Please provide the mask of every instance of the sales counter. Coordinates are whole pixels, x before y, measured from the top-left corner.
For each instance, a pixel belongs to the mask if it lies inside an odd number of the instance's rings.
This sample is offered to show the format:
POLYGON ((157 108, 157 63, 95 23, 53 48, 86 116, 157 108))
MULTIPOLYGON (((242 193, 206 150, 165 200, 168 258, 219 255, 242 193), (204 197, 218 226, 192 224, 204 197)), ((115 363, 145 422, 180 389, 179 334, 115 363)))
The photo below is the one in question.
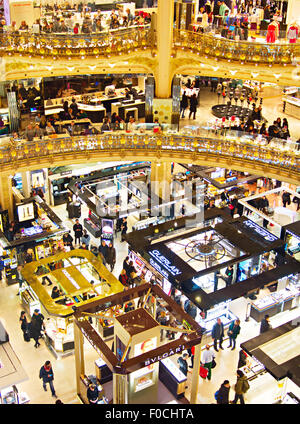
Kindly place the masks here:
POLYGON ((300 98, 289 96, 285 96, 287 97, 283 97, 283 101, 285 104, 285 112, 286 114, 295 118, 300 119, 300 98))
POLYGON ((267 313, 270 317, 284 311, 289 310, 296 306, 299 300, 300 290, 300 284, 299 280, 298 275, 289 277, 286 286, 282 289, 272 293, 259 299, 252 301, 251 304, 250 316, 258 322, 262 322, 261 321, 267 313))
POLYGON ((159 366, 159 378, 165 385, 172 394, 178 399, 184 396, 187 378, 183 373, 174 363, 170 358, 165 358, 160 361, 159 366))
POLYGON ((134 117, 136 121, 141 118, 145 117, 145 101, 140 99, 136 100, 128 101, 124 102, 118 102, 112 103, 111 107, 111 111, 112 115, 115 112, 120 118, 124 120, 128 117, 127 114, 129 113, 131 114, 129 115, 134 117))
POLYGON ((113 379, 113 375, 112 372, 105 362, 102 358, 100 358, 95 361, 95 365, 96 377, 100 383, 101 384, 103 384, 113 379))

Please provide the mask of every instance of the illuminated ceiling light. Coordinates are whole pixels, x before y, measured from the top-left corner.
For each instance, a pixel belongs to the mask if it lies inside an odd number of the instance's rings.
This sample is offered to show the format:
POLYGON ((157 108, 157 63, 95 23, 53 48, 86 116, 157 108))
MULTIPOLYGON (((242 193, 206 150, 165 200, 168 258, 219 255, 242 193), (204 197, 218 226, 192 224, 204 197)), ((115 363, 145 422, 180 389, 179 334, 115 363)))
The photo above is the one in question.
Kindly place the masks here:
POLYGON ((92 71, 93 70, 96 68, 96 65, 89 65, 89 67, 92 71))
POLYGON ((202 67, 206 67, 205 66, 202 62, 200 66, 202 67))
POLYGON ((280 78, 281 74, 278 74, 274 73, 275 78, 278 79, 280 78))
POLYGON ((109 64, 110 67, 113 68, 117 65, 114 64, 109 64))
POLYGON ((252 72, 251 74, 253 78, 257 77, 259 74, 260 73, 256 73, 252 72))
POLYGON ((67 67, 67 68, 70 72, 74 70, 76 68, 72 67, 67 67))
POLYGON ((219 69, 218 65, 217 67, 212 67, 215 72, 219 69))
POLYGON ((34 66, 32 65, 29 66, 30 69, 34 69, 34 66))
POLYGON ((46 67, 50 72, 53 68, 53 66, 46 66, 46 67))
POLYGON ((235 70, 230 70, 230 73, 233 75, 235 75, 237 71, 235 70))

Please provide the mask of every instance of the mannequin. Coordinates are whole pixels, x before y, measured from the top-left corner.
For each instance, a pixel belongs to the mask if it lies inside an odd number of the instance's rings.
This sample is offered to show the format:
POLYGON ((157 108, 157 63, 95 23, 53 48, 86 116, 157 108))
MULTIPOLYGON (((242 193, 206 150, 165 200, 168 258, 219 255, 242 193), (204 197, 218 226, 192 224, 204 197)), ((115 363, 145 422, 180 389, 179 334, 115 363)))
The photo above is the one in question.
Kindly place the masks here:
POLYGON ((279 33, 279 29, 278 22, 277 22, 273 20, 268 26, 268 29, 266 37, 266 42, 269 43, 273 43, 278 39, 279 33))
POLYGON ((289 43, 296 43, 298 37, 299 29, 295 22, 293 22, 289 27, 288 31, 287 32, 287 37, 289 41, 289 43))

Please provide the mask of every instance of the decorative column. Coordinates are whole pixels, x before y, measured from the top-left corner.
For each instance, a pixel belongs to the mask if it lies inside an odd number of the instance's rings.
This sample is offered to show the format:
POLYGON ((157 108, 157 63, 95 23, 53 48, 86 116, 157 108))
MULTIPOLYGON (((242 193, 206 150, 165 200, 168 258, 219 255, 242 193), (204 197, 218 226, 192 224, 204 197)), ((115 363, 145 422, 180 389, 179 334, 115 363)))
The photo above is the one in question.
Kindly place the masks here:
POLYGON ((83 335, 80 330, 78 326, 74 323, 74 340, 75 358, 76 376, 76 380, 77 394, 80 395, 80 376, 85 374, 84 357, 83 335))
POLYGON ((8 210, 9 220, 12 221, 14 220, 14 215, 13 210, 14 208, 13 203, 13 199, 12 184, 11 177, 9 174, 1 173, 0 180, 0 204, 2 209, 4 210, 8 210))
POLYGON ((171 188, 171 180, 172 182, 171 173, 171 162, 152 162, 151 165, 151 210, 152 216, 169 216, 169 211, 170 205, 166 208, 160 208, 158 209, 154 207, 158 204, 158 197, 164 201, 164 202, 168 202, 170 200, 171 188))
POLYGON ((199 383, 199 372, 200 368, 201 350, 201 344, 195 346, 194 363, 194 365, 192 377, 191 391, 190 400, 190 404, 196 404, 197 402, 197 398, 199 383))
POLYGON ((120 374, 116 372, 116 369, 113 374, 113 404, 128 404, 128 378, 126 374, 120 374))
POLYGON ((167 99, 171 96, 172 72, 170 58, 172 53, 173 33, 174 9, 174 0, 158 0, 157 29, 157 47, 158 61, 157 72, 155 76, 156 84, 156 98, 167 99))

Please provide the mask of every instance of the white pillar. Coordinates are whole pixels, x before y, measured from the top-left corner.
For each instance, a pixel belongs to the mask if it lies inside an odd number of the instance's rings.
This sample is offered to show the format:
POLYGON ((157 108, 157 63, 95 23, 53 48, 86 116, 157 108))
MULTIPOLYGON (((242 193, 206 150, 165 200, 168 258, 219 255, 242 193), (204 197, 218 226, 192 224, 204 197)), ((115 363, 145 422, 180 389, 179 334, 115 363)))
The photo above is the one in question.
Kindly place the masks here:
POLYGON ((293 23, 296 22, 299 26, 300 24, 300 0, 289 0, 288 2, 287 15, 286 22, 288 26, 293 23))

